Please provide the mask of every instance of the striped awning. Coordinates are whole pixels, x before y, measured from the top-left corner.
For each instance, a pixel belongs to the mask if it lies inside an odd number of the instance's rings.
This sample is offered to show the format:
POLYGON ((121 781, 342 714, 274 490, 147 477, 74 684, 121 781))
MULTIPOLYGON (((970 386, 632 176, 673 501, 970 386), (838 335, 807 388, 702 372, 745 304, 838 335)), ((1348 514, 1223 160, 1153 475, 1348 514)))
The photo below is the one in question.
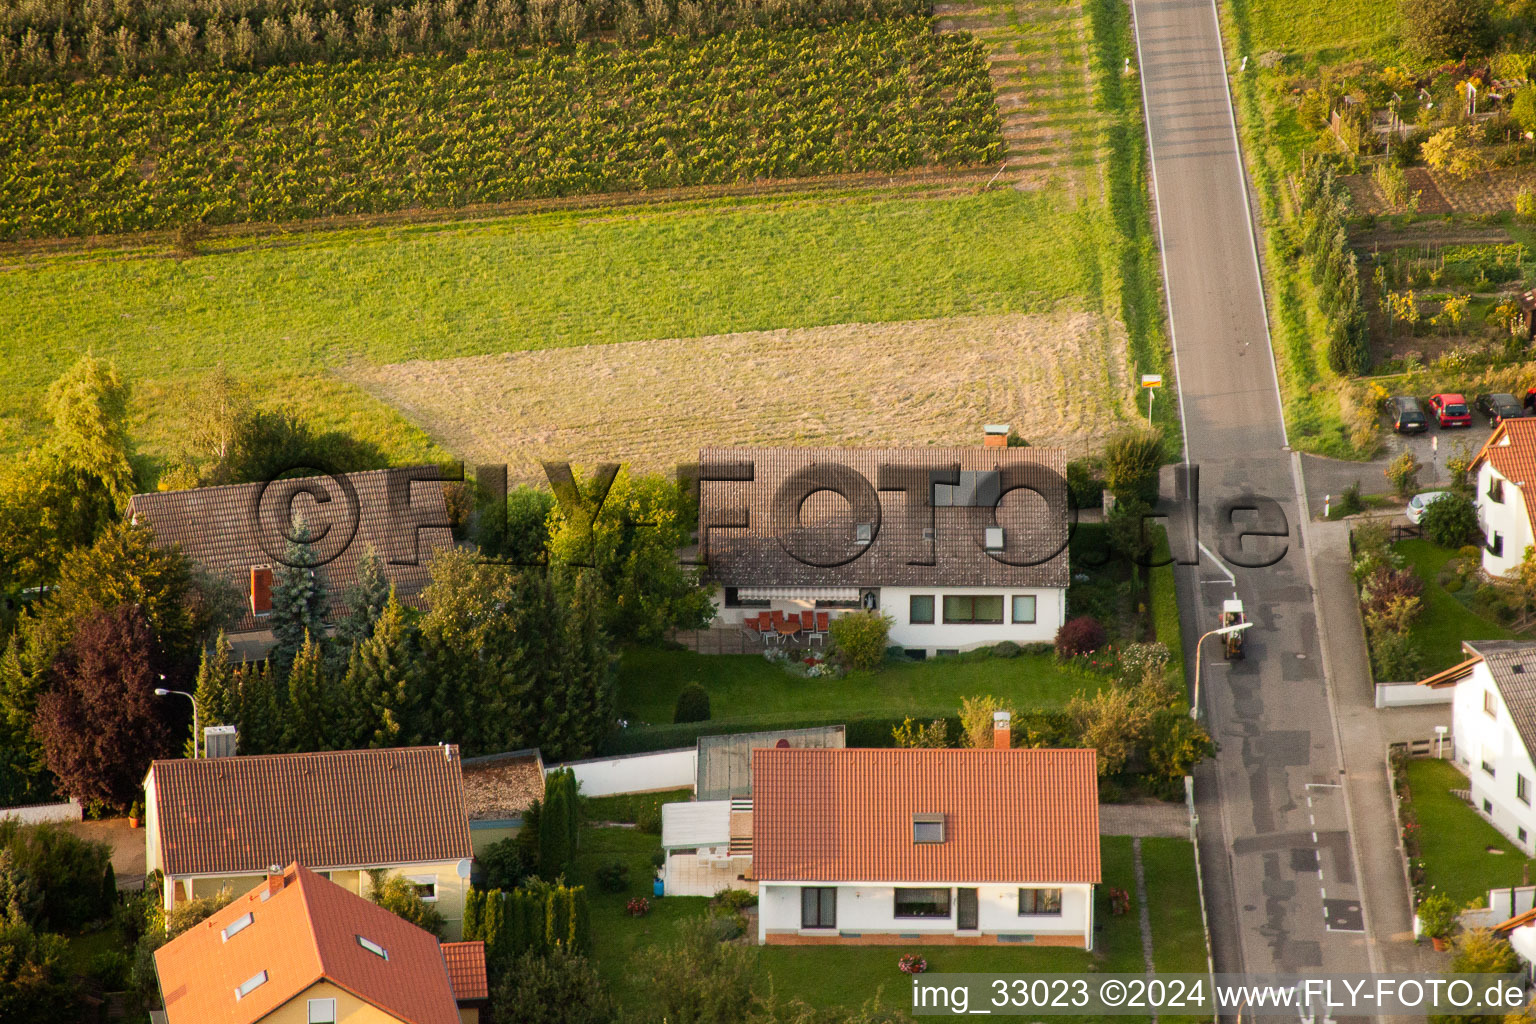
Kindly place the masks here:
POLYGON ((752 601, 773 600, 859 601, 860 597, 860 589, 855 587, 752 587, 737 589, 738 599, 752 601))

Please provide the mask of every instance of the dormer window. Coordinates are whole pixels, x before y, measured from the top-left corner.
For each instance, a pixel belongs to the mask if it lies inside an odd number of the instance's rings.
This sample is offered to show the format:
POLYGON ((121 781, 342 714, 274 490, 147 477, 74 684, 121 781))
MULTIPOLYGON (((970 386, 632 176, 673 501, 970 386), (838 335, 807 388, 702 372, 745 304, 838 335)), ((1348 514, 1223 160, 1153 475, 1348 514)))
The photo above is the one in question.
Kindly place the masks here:
POLYGON ((941 814, 913 814, 913 841, 917 844, 941 844, 945 842, 945 816, 941 814))
POLYGON ((1005 545, 1004 540, 1004 529, 1001 527, 988 527, 985 531, 984 543, 986 551, 1002 551, 1005 545))
POLYGON ((387 950, 380 945, 365 937, 358 935, 356 938, 359 945, 366 950, 387 961, 389 957, 387 950))
POLYGON ((253 913, 247 912, 224 928, 221 933, 222 937, 222 941, 227 942, 235 935, 253 923, 253 913))

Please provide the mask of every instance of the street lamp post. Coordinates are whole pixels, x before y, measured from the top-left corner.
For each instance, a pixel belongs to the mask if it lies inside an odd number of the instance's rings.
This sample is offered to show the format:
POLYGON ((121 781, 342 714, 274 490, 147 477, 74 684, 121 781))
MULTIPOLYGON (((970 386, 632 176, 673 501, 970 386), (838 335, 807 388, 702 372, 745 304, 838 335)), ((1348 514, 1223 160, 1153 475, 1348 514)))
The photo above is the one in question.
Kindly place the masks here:
POLYGON ((193 734, 194 746, 193 759, 198 758, 198 744, 199 730, 198 711, 194 695, 188 692, 163 688, 156 688, 154 692, 156 696, 178 695, 186 697, 193 705, 193 734))
POLYGON ((1202 660, 1201 649, 1204 641, 1210 637, 1219 635, 1224 636, 1246 630, 1252 626, 1253 622, 1245 622, 1229 626, 1217 628, 1201 636, 1197 642, 1193 700, 1190 713, 1192 719, 1198 720, 1199 712, 1200 677, 1202 660))

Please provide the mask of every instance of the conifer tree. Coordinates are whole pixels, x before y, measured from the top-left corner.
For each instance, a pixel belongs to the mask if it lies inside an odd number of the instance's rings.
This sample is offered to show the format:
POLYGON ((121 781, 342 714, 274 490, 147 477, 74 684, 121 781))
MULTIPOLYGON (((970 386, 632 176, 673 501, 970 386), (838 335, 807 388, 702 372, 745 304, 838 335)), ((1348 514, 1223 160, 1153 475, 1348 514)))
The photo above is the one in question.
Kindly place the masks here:
POLYGON ((276 644, 269 654, 269 663, 279 666, 279 671, 286 672, 305 640, 307 634, 323 645, 325 635, 324 618, 328 601, 324 586, 313 569, 317 559, 310 542, 311 534, 306 524, 300 519, 285 552, 285 563, 274 574, 270 623, 276 644))
POLYGON ((424 678, 414 628, 393 590, 371 637, 356 648, 348 670, 347 694, 354 711, 351 731, 358 746, 390 747, 416 735, 417 725, 413 717, 421 710, 424 678))
POLYGON ((334 749, 336 742, 336 701, 335 686, 320 647, 306 634, 305 642, 295 657, 287 680, 288 704, 285 719, 285 748, 293 753, 334 749))
POLYGON ((285 697, 280 691, 280 682, 270 668, 270 663, 244 663, 238 673, 238 682, 240 697, 240 714, 238 744, 240 752, 246 754, 267 754, 283 752, 285 697))
MULTIPOLYGON (((241 711, 241 704, 235 669, 231 663, 232 648, 222 630, 212 645, 204 650, 200 664, 194 691, 199 727, 239 724, 241 711)), ((193 745, 189 742, 186 747, 185 756, 191 756, 193 745)), ((194 737, 194 741, 200 744, 202 737, 194 737)))
POLYGON ((362 642, 372 635, 375 625, 389 599, 390 585, 385 573, 383 562, 374 549, 370 546, 359 560, 357 582, 344 593, 342 613, 337 623, 335 638, 343 651, 349 651, 351 647, 362 642))

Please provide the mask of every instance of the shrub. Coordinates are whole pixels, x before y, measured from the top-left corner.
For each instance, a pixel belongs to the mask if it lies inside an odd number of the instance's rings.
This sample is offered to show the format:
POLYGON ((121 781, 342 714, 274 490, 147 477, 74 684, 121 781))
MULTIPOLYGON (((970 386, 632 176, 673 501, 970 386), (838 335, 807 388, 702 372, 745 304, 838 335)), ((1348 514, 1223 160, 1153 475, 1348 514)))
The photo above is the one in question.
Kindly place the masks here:
POLYGON ((1409 680, 1418 677, 1422 657, 1410 634, 1386 631, 1371 636, 1370 651, 1374 679, 1379 682, 1409 680))
POLYGON ((1012 641, 1002 641, 992 646, 991 651, 992 656, 999 658, 1011 658, 1016 657, 1022 653, 1022 648, 1016 643, 1012 641))
POLYGON ((656 800, 642 800, 636 808, 635 822, 639 831, 648 834, 660 835, 662 822, 661 802, 656 800))
POLYGON ((1451 966, 1452 973, 1504 974, 1520 971, 1522 966, 1518 957, 1509 942, 1497 936, 1489 929, 1477 928, 1464 933, 1456 941, 1451 966))
POLYGON ((1435 892, 1425 897, 1418 907, 1417 914, 1423 934, 1431 938, 1446 938, 1454 929, 1457 922, 1458 909, 1452 900, 1443 893, 1435 892))
POLYGON ((1162 433, 1153 428, 1135 428, 1118 432, 1107 442, 1105 452, 1105 484, 1118 499, 1134 496, 1150 501, 1155 500, 1157 492, 1157 474, 1165 456, 1162 433))
POLYGON ((1055 636, 1054 647, 1056 655, 1060 658, 1068 658, 1089 653, 1096 650, 1106 642, 1107 636, 1103 626, 1094 618, 1087 616, 1079 616, 1069 620, 1060 627, 1055 636))
POLYGON ((494 992, 495 1019, 523 1024, 609 1024, 618 1018, 617 1011, 592 964, 584 957, 559 948, 545 952, 526 952, 512 961, 494 992))
POLYGON ((617 893, 625 891, 629 884, 629 866, 620 860, 612 860, 599 865, 594 871, 594 877, 600 890, 609 893, 617 893))
POLYGON ((891 619, 887 616, 872 610, 839 616, 831 621, 830 630, 833 647, 850 669, 875 669, 884 660, 891 619))
POLYGON ((433 905, 426 902, 419 896, 413 883, 401 875, 387 876, 382 868, 368 871, 370 882, 369 899, 377 905, 441 939, 445 924, 443 916, 433 905))
POLYGON ((1404 41, 1413 52, 1426 60, 1457 59, 1482 51, 1487 45, 1492 23, 1491 0, 1401 0, 1400 9, 1404 41))
POLYGON ((944 718, 935 719, 928 723, 915 722, 909 717, 892 729, 892 738, 897 748, 944 748, 949 746, 948 737, 948 723, 944 718))
POLYGON ((1120 681, 1128 685, 1134 685, 1149 680, 1160 682, 1166 667, 1171 659, 1171 653, 1167 645, 1160 642, 1127 644, 1120 652, 1118 664, 1120 681))
POLYGON ((100 952, 93 956, 88 967, 87 974, 103 991, 116 992, 125 990, 128 985, 132 960, 129 954, 123 950, 114 949, 100 952))
MULTIPOLYGON (((1517 216, 1526 221, 1536 220, 1536 191, 1529 186, 1524 186, 1516 194, 1514 208, 1517 216)), ((1536 87, 1528 87, 1521 91, 1521 96, 1531 96, 1533 101, 1532 105, 1536 108, 1536 87)), ((1536 117, 1535 111, 1532 117, 1536 117)))
MULTIPOLYGON (((53 824, 22 825, 13 818, 0 820, 0 894, 9 902, 14 901, 29 923, 52 930, 73 931, 92 921, 111 916, 115 903, 115 890, 109 899, 102 880, 110 865, 110 852, 105 843, 83 840, 53 824)), ((7 909, 0 905, 0 917, 7 909)))
POLYGON ((1357 481, 1345 488, 1340 497, 1337 507, 1338 515, 1345 516, 1356 514, 1362 511, 1364 507, 1360 489, 1360 483, 1357 481))
POLYGON ((689 682, 680 692, 676 701, 673 720, 675 724, 708 721, 711 716, 710 699, 707 691, 697 682, 689 682))
POLYGON ((1418 488, 1418 475, 1421 465, 1411 450, 1405 450, 1389 464, 1385 471, 1387 478, 1399 495, 1405 495, 1418 488))
POLYGON ((508 838, 489 845, 476 859, 481 869, 481 888, 486 889, 500 889, 509 890, 516 887, 529 875, 533 873, 533 867, 527 854, 526 846, 515 838, 508 838))
POLYGON ((1009 711, 1011 721, 1016 715, 1016 711, 1010 703, 989 695, 963 698, 960 711, 961 729, 961 746, 982 749, 993 747, 994 714, 999 711, 1009 711))
POLYGON ((747 890, 727 888, 719 891, 712 898, 712 903, 717 906, 724 907, 736 912, 757 905, 758 901, 757 895, 747 890))
POLYGON ((1426 537, 1439 546, 1445 548, 1458 548, 1479 529, 1476 510, 1471 499, 1459 493, 1452 493, 1443 496, 1431 503, 1424 509, 1420 522, 1421 527, 1426 537))
POLYGON ((56 1021, 79 1020, 78 992, 69 965, 69 950, 64 937, 55 934, 38 932, 23 920, 0 918, 0 1021, 56 1021))
POLYGON ((1087 459, 1078 459, 1067 463, 1066 480, 1069 497, 1073 507, 1080 509, 1098 509, 1102 507, 1102 497, 1104 485, 1100 468, 1095 462, 1087 459))

